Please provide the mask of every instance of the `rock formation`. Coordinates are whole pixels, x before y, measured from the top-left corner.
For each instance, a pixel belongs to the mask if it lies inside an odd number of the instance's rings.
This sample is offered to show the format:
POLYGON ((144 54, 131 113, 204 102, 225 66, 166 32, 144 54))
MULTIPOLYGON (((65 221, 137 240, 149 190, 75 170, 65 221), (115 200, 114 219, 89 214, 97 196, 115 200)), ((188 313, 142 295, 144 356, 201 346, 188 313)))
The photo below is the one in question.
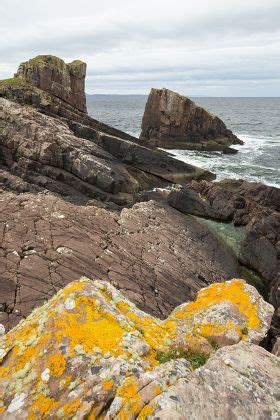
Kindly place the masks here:
POLYGON ((137 142, 138 140, 130 135, 94 119, 86 114, 85 93, 82 89, 84 85, 84 77, 86 69, 86 65, 78 60, 68 64, 56 57, 45 55, 40 55, 20 65, 18 71, 13 78, 0 81, 0 96, 23 105, 31 105, 39 111, 55 118, 62 118, 65 123, 69 125, 72 130, 83 131, 83 135, 95 138, 97 130, 109 135, 118 137, 132 141, 137 142))
POLYGON ((222 120, 203 109, 187 98, 167 89, 152 89, 148 98, 142 121, 142 130, 140 138, 144 144, 152 145, 165 148, 199 150, 222 151, 229 153, 234 153, 234 149, 228 148, 233 144, 244 144, 229 130, 228 130, 222 120))
MULTIPOLYGON (((158 150, 141 145, 138 139, 93 119, 86 114, 84 87, 85 65, 79 62, 68 64, 52 56, 40 56, 21 65, 14 78, 0 82, 0 335, 12 328, 0 341, 0 417, 4 419, 92 418, 183 418, 198 419, 209 418, 277 418, 279 407, 279 359, 256 345, 260 343, 279 355, 279 242, 279 189, 239 181, 212 184, 215 175, 177 160, 158 150), (246 226, 239 256, 232 251, 205 222, 206 217, 246 226), (240 278, 245 269, 240 263, 255 269, 270 285, 270 301, 276 308, 271 328, 270 324, 274 309, 251 287, 242 280, 223 281, 233 278, 240 278), (81 276, 103 278, 103 282, 84 279, 67 285, 81 276)), ((199 146, 224 150, 236 140, 218 119, 190 105, 205 136, 199 146), (204 129, 208 123, 215 142, 211 145, 204 129)))
POLYGON ((175 188, 168 196, 168 201, 170 205, 184 213, 202 217, 216 219, 220 221, 231 221, 236 225, 246 226, 244 238, 241 243, 239 259, 244 265, 255 270, 268 282, 270 291, 270 301, 276 308, 274 327, 276 331, 275 335, 280 335, 280 220, 280 190, 274 187, 270 187, 259 183, 251 183, 240 180, 228 180, 217 183, 199 182, 191 182, 188 186, 175 188))
MULTIPOLYGON (((35 193, 22 193, 18 195, 12 192, 2 191, 0 198, 0 236, 1 240, 0 259, 0 323, 10 328, 30 313, 32 309, 51 297, 58 290, 83 275, 106 279, 121 290, 142 309, 158 317, 166 317, 174 307, 185 301, 193 299, 197 291, 214 281, 240 276, 240 271, 236 257, 220 242, 210 230, 189 216, 184 215, 164 204, 152 201, 139 203, 128 209, 122 209, 92 199, 87 205, 79 205, 49 193, 42 189, 35 193)), ((19 185, 22 189, 25 185, 20 178, 14 176, 7 179, 6 188, 19 185)), ((29 184, 24 187, 28 190, 29 184)))
POLYGON ((85 88, 86 64, 81 61, 77 60, 67 64, 59 58, 49 55, 41 55, 21 64, 15 76, 16 79, 19 79, 59 98, 76 108, 80 111, 85 112, 87 111, 86 105, 85 88))
POLYGON ((184 304, 174 310, 166 320, 160 321, 140 311, 109 283, 83 279, 69 285, 2 338, 0 354, 0 366, 1 418, 89 418, 125 419, 168 418, 204 418, 205 413, 212 418, 241 417, 245 419, 256 418, 276 418, 279 413, 279 388, 280 374, 279 359, 251 343, 258 343, 266 333, 273 313, 272 307, 259 296, 256 290, 241 280, 234 280, 220 284, 215 284, 199 292, 195 302, 184 304), (226 344, 236 344, 230 347, 222 347, 226 344))

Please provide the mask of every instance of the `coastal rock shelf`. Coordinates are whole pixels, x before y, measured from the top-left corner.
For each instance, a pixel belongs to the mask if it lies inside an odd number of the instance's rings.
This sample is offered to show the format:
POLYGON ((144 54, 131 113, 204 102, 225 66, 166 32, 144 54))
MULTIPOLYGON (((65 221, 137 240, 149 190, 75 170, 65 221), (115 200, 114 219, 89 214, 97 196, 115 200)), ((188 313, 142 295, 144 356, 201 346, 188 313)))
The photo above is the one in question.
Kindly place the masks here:
POLYGON ((167 89, 152 89, 149 95, 142 121, 142 129, 140 138, 144 144, 165 148, 197 150, 222 151, 225 153, 234 153, 237 151, 229 148, 233 144, 243 144, 225 125, 221 119, 211 114, 204 109, 198 106, 192 101, 186 97, 167 89))
POLYGON ((274 309, 260 297, 255 289, 239 279, 213 285, 200 291, 195 302, 187 303, 176 308, 166 320, 161 321, 146 314, 138 309, 108 282, 92 281, 84 278, 69 285, 3 337, 0 342, 0 364, 1 418, 35 419, 40 418, 104 418, 109 419, 184 418, 202 418, 206 411, 210 418, 226 418, 230 412, 245 419, 267 417, 276 418, 279 413, 279 388, 280 374, 279 359, 252 343, 258 343, 267 332, 274 309))
MULTIPOLYGON (((87 205, 78 205, 52 194, 42 192, 17 194, 5 191, 0 194, 0 232, 1 242, 0 265, 1 269, 0 290, 0 299, 1 305, 0 322, 9 329, 24 317, 28 316, 33 309, 49 298, 68 283, 85 274, 93 278, 107 279, 142 309, 158 317, 166 317, 174 307, 185 301, 193 299, 197 291, 214 281, 240 276, 238 261, 211 232, 207 227, 203 226, 191 217, 182 214, 163 203, 153 201, 137 203, 132 208, 122 209, 93 200, 87 205)), ((23 185, 22 180, 14 176, 10 182, 14 185, 23 185)))

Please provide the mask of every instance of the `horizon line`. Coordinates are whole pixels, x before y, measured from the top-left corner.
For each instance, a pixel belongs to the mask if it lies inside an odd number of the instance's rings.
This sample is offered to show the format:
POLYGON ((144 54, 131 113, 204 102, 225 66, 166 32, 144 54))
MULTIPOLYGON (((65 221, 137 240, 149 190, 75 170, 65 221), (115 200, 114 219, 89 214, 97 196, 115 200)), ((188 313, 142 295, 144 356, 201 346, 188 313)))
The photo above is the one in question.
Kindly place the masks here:
MULTIPOLYGON (((182 95, 188 97, 215 98, 267 98, 271 98, 280 99, 280 96, 222 96, 202 95, 197 95, 191 94, 193 95, 182 95)), ((149 96, 149 93, 144 94, 136 93, 86 93, 86 96, 149 96)))

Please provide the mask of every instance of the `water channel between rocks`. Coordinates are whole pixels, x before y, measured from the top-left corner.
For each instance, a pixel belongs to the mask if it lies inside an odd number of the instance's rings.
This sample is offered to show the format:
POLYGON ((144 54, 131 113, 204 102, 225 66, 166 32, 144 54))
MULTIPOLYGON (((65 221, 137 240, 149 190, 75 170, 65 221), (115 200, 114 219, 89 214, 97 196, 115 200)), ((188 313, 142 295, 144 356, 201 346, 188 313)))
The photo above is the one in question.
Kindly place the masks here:
MULTIPOLYGON (((203 224, 209 227, 209 228, 216 237, 224 242, 231 250, 238 259, 239 259, 241 244, 242 240, 244 240, 246 235, 244 226, 236 226, 231 222, 222 222, 195 216, 193 216, 198 222, 203 224)), ((240 268, 240 273, 242 277, 248 283, 254 286, 264 298, 266 300, 268 300, 269 288, 267 283, 258 273, 253 270, 246 267, 239 262, 240 268)))

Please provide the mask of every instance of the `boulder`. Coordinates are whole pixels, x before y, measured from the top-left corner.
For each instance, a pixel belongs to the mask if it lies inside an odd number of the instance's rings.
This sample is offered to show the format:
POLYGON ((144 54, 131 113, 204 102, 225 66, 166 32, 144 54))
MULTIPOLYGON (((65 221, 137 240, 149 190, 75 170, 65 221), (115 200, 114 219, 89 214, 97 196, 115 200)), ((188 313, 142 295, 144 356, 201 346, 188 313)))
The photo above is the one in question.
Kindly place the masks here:
POLYGON ((280 359, 272 355, 262 348, 245 342, 241 342, 238 344, 220 349, 207 361, 205 365, 195 371, 195 374, 179 379, 176 383, 151 401, 146 409, 151 418, 165 419, 174 418, 182 420, 188 419, 193 420, 222 419, 275 419, 279 418, 280 359))
POLYGON ((241 280, 233 280, 228 283, 210 286, 219 290, 214 302, 210 302, 214 292, 206 289, 198 295, 195 303, 177 309, 167 320, 161 321, 146 314, 138 309, 109 283, 84 279, 69 285, 3 337, 0 342, 0 364, 1 418, 86 418, 146 418, 152 415, 158 418, 178 418, 178 414, 184 416, 190 414, 191 418, 201 418, 200 413, 236 413, 244 418, 253 418, 252 413, 263 413, 276 415, 279 396, 279 359, 264 350, 249 344, 258 329, 259 339, 266 332, 271 316, 271 306, 265 302, 241 280), (244 314, 239 328, 246 322, 247 328, 238 339, 247 344, 220 349, 215 355, 216 348, 202 331, 196 331, 203 321, 213 321, 216 327, 227 328, 225 323, 235 317, 235 312, 244 314), (227 320, 226 316, 214 320, 209 317, 209 309, 228 301, 232 303, 232 316, 227 320), (214 406, 213 399, 218 393, 220 397, 214 406), (196 318, 198 307, 201 317, 196 318), (205 368, 201 367, 210 356, 205 368), (202 317, 203 308, 207 311, 202 317))
POLYGON ((233 144, 243 144, 225 125, 222 120, 203 109, 187 98, 167 89, 152 89, 149 95, 142 121, 142 129, 140 137, 143 143, 165 148, 199 150, 220 150, 226 152, 234 152, 234 149, 228 148, 233 144))

